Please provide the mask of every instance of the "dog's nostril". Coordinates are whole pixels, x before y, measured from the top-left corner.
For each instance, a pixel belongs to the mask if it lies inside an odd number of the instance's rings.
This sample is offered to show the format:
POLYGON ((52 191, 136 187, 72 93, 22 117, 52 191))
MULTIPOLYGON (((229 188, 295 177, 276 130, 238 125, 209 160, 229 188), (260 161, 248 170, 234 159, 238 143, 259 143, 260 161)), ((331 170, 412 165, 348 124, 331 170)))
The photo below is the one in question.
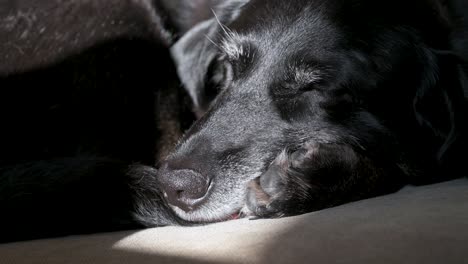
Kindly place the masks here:
POLYGON ((185 211, 190 211, 194 209, 202 203, 208 191, 210 184, 210 182, 208 178, 192 170, 164 170, 158 177, 159 183, 161 184, 161 188, 168 203, 174 206, 176 206, 185 211))
POLYGON ((177 190, 176 192, 178 197, 182 197, 182 195, 184 191, 182 190, 177 190))

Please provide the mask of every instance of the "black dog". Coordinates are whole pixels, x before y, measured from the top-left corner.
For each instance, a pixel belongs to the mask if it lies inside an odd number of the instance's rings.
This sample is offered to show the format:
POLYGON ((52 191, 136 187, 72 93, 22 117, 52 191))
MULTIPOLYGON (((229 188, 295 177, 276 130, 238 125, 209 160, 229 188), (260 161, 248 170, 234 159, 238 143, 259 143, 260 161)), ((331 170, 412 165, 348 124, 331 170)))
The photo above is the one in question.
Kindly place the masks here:
POLYGON ((451 49, 466 55, 464 39, 451 43, 449 34, 463 38, 463 13, 445 11, 442 5, 421 1, 408 4, 401 1, 295 1, 135 0, 111 2, 88 0, 52 1, 13 0, 0 3, 1 30, 0 69, 2 135, 0 139, 0 212, 1 241, 159 225, 220 221, 236 216, 239 211, 263 217, 296 214, 395 190, 407 182, 428 182, 453 177, 463 161, 466 105, 461 91, 463 74, 458 68, 462 63, 451 49), (162 164, 159 173, 151 165, 165 154, 191 120, 184 106, 185 95, 176 89, 178 84, 168 50, 169 46, 192 25, 209 17, 212 4, 222 3, 215 11, 217 17, 200 24, 188 32, 173 49, 179 73, 201 119, 189 132, 173 154, 162 164), (461 19, 453 21, 454 28, 445 18, 446 14, 461 19), (159 197, 160 185, 166 198, 159 197))
MULTIPOLYGON (((463 62, 456 52, 463 53, 461 44, 454 50, 454 42, 455 36, 466 38, 466 34, 460 32, 449 8, 451 4, 427 0, 306 0, 240 0, 227 2, 214 11, 215 17, 194 27, 173 47, 173 55, 177 63, 179 75, 191 96, 201 118, 188 132, 175 150, 161 166, 157 179, 170 206, 180 218, 193 222, 208 222, 226 220, 240 212, 261 217, 275 217, 303 213, 397 190, 407 183, 428 183, 465 175, 467 118, 467 106, 463 91, 463 62)), ((149 224, 155 214, 143 215, 149 224)))
POLYGON ((205 19, 208 13, 193 5, 194 1, 152 0, 125 0, 111 1, 77 0, 62 1, 8 0, 0 2, 0 120, 1 124, 0 149, 0 241, 5 241, 140 227, 134 216, 134 211, 145 210, 147 203, 151 203, 151 209, 158 217, 151 220, 159 225, 180 223, 163 204, 153 183, 145 185, 144 178, 146 174, 154 174, 155 170, 152 166, 172 148, 182 133, 194 120, 190 107, 190 99, 180 87, 169 49, 170 45, 193 24, 205 19))

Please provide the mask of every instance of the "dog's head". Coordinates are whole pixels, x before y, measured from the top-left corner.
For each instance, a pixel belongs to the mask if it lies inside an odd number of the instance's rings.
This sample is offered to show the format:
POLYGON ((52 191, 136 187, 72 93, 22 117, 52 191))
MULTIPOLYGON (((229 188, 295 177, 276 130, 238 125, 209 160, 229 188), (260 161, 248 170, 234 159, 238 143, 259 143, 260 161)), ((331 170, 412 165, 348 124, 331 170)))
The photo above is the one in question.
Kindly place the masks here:
POLYGON ((214 10, 213 18, 195 26, 172 48, 181 80, 190 94, 200 119, 187 133, 170 156, 162 163, 158 177, 167 200, 177 215, 186 221, 207 222, 223 220, 240 211, 245 203, 246 184, 263 173, 274 159, 284 151, 292 151, 309 142, 343 144, 349 145, 356 151, 406 175, 425 173, 452 151, 462 119, 464 99, 456 69, 457 63, 454 55, 446 51, 449 47, 449 37, 445 21, 437 16, 438 6, 425 1, 317 0, 312 1, 254 0, 237 0, 224 3, 214 10))

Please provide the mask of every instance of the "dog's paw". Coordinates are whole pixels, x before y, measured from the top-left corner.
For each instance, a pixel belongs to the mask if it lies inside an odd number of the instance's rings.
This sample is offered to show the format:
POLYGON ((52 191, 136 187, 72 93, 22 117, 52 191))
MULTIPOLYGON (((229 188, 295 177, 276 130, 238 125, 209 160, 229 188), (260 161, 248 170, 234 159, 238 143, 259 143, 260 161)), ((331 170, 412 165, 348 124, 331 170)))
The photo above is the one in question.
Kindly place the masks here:
POLYGON ((249 183, 246 201, 247 207, 250 214, 262 218, 269 218, 280 217, 300 213, 308 207, 306 203, 310 200, 309 196, 312 190, 309 179, 310 177, 308 168, 310 168, 319 152, 320 144, 309 144, 304 147, 292 153, 284 151, 279 155, 264 174, 249 183))

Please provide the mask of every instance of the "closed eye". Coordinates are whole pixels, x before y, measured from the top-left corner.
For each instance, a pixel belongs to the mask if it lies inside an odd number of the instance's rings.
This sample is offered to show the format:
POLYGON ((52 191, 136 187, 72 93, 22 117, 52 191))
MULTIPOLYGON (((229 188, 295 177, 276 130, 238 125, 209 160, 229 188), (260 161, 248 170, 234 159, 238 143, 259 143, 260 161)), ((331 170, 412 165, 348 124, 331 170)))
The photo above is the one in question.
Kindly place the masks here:
POLYGON ((208 68, 205 83, 205 92, 209 97, 213 99, 221 90, 225 89, 229 85, 232 80, 233 76, 233 72, 231 64, 223 57, 225 56, 215 57, 208 68))
POLYGON ((317 90, 323 85, 325 80, 324 75, 320 70, 316 70, 298 69, 294 68, 289 70, 284 76, 285 78, 281 82, 281 86, 283 91, 281 93, 289 94, 293 94, 312 90, 317 90))

